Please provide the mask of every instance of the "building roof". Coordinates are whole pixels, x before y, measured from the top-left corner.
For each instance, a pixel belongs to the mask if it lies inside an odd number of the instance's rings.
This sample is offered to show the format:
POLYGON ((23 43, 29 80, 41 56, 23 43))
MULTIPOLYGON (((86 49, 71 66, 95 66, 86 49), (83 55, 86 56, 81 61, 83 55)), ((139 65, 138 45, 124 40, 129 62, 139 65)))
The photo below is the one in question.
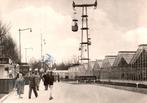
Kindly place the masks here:
POLYGON ((96 61, 90 61, 89 64, 89 69, 92 70, 96 61))
POLYGON ((130 64, 134 64, 136 61, 140 56, 143 51, 147 52, 147 44, 143 44, 139 45, 139 46, 136 52, 130 62, 130 64))
POLYGON ((55 70, 52 72, 59 73, 65 73, 69 71, 67 70, 55 70))
POLYGON ((92 70, 96 61, 89 61, 89 69, 88 67, 88 63, 83 63, 82 66, 83 64, 83 69, 86 70, 92 70))
POLYGON ((120 63, 121 62, 125 61, 127 65, 128 64, 129 64, 131 60, 136 52, 137 51, 119 51, 117 56, 114 62, 113 66, 118 66, 120 63))
POLYGON ((102 63, 102 68, 108 68, 112 66, 114 62, 116 57, 118 56, 114 55, 108 55, 106 56, 105 57, 105 58, 102 63))
POLYGON ((84 63, 83 65, 83 69, 86 70, 88 70, 88 66, 87 63, 84 63))
POLYGON ((86 64, 82 64, 75 66, 73 66, 69 67, 68 71, 71 72, 82 72, 86 70, 84 69, 89 67, 85 65, 87 64, 85 63, 86 64))
POLYGON ((103 60, 96 60, 93 68, 94 70, 99 69, 101 68, 103 60))

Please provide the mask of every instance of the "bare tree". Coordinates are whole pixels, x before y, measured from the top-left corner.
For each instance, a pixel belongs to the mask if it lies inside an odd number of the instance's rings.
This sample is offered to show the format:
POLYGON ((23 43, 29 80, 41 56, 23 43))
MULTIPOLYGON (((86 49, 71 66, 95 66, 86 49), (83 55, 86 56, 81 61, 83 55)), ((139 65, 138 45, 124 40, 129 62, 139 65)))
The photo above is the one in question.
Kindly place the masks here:
POLYGON ((0 48, 1 52, 0 50, 1 54, 0 52, 0 57, 8 57, 9 58, 14 62, 18 63, 20 61, 19 58, 17 49, 16 44, 10 35, 9 31, 9 27, 6 25, 4 25, 1 21, 0 24, 0 48))

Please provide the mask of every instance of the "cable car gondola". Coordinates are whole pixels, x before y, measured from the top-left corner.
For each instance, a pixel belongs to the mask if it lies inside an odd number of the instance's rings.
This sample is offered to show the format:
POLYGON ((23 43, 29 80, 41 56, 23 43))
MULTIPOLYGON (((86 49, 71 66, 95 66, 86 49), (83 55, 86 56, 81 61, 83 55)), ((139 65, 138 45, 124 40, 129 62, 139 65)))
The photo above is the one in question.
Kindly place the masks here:
POLYGON ((77 32, 78 30, 78 22, 77 24, 78 20, 76 19, 71 20, 73 21, 72 30, 73 32, 77 32))

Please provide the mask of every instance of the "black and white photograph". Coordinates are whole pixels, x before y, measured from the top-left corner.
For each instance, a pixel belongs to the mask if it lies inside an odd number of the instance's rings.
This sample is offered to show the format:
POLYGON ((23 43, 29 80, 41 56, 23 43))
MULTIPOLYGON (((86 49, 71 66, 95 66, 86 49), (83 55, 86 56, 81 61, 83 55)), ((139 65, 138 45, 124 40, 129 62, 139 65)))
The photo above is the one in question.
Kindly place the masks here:
POLYGON ((0 0, 0 103, 147 103, 147 0, 0 0))

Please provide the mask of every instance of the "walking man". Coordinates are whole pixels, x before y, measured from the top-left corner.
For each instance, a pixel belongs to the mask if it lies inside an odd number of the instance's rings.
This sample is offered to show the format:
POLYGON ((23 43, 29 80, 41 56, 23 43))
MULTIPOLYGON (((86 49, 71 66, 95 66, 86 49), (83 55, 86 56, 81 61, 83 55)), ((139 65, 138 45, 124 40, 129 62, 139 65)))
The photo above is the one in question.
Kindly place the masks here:
POLYGON ((32 89, 34 93, 36 98, 38 97, 38 94, 36 88, 37 90, 37 81, 36 83, 34 72, 32 72, 31 74, 30 72, 29 81, 29 99, 31 99, 31 95, 32 91, 32 89))
POLYGON ((46 72, 43 76, 43 80, 45 88, 45 90, 48 90, 49 80, 49 74, 47 70, 46 72))
POLYGON ((38 92, 39 90, 39 86, 41 78, 38 71, 38 68, 36 68, 35 71, 35 78, 37 86, 36 85, 38 92))
POLYGON ((49 83, 50 95, 49 100, 52 100, 53 99, 52 94, 52 92, 54 80, 53 72, 51 71, 49 71, 49 83))

